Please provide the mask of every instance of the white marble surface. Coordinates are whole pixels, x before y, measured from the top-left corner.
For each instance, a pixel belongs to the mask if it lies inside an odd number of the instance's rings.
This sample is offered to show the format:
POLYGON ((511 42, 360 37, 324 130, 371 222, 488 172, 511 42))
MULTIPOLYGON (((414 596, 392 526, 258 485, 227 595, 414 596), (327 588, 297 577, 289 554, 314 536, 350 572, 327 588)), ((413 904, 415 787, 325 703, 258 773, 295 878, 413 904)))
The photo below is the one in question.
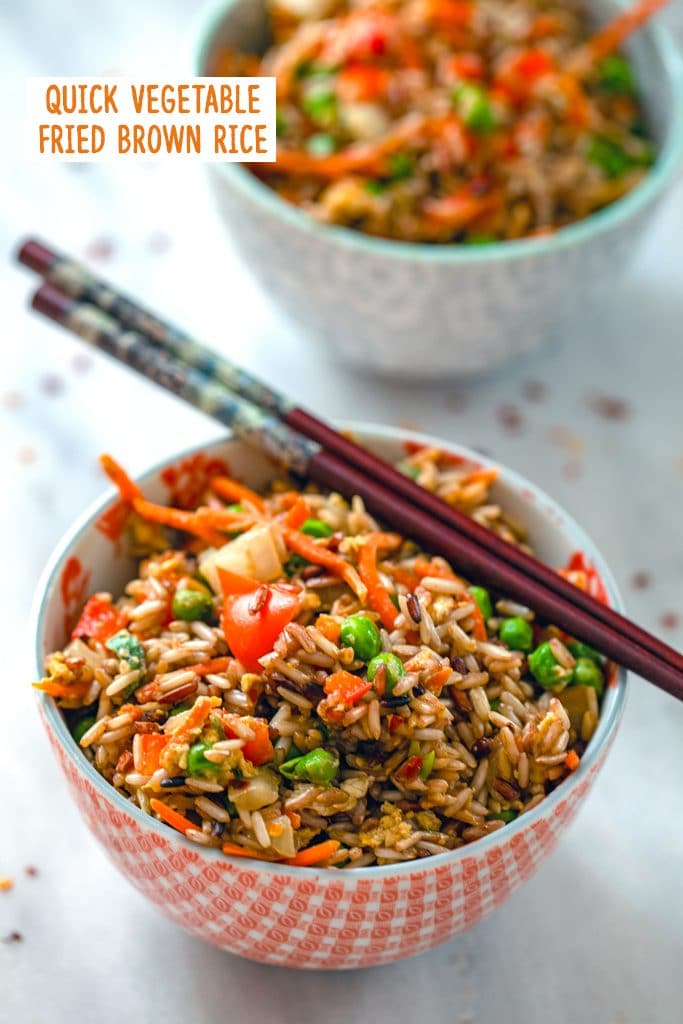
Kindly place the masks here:
MULTIPOLYGON (((214 215, 200 168, 31 167, 9 148, 1 163, 0 516, 4 569, 0 600, 6 637, 0 722, 0 874, 15 878, 14 890, 0 893, 0 939, 17 929, 24 941, 0 945, 0 1021, 30 1024, 126 1021, 202 1024, 224 1019, 263 1023, 443 1020, 449 1024, 584 1022, 590 1024, 668 1024, 682 1019, 683 904, 680 867, 683 850, 683 707, 634 678, 623 726, 603 775, 561 848, 520 893, 466 937, 413 961, 350 975, 296 973, 254 965, 205 947, 170 924, 113 871, 70 804, 37 719, 29 687, 32 671, 26 621, 35 581, 57 537, 103 486, 94 459, 109 448, 133 470, 177 447, 211 436, 216 427, 97 356, 84 360, 80 345, 24 312, 30 281, 6 262, 19 236, 35 231, 82 256, 99 250, 101 271, 325 414, 406 423, 483 448, 539 482, 574 513, 604 548, 635 617, 680 646, 683 638, 683 552, 683 415, 681 404, 683 321, 683 185, 665 204, 628 278, 601 307, 583 308, 578 296, 576 321, 562 340, 487 382, 440 389, 410 388, 350 376, 282 325, 231 253, 214 215), (590 401, 598 394, 625 402, 626 418, 607 419, 590 401), (501 419, 508 404, 522 412, 518 430, 504 429, 501 419), (633 576, 647 571, 649 586, 635 588, 633 576), (27 865, 38 867, 39 877, 26 877, 27 865)), ((174 68, 194 15, 181 0, 6 2, 0 11, 3 125, 18 146, 22 75, 174 68)), ((676 28, 683 27, 680 0, 668 15, 676 28)))

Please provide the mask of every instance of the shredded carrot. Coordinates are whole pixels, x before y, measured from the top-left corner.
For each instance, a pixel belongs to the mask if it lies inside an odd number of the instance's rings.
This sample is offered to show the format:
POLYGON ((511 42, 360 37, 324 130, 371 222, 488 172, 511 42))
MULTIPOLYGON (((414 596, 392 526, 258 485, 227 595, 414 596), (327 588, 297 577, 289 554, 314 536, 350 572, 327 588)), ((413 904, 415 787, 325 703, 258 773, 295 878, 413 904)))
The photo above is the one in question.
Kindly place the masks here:
POLYGON ((215 673, 220 673, 226 671, 233 659, 230 657, 220 657, 201 663, 191 666, 192 670, 196 675, 203 676, 215 673))
POLYGON ((285 860, 285 863, 292 866, 311 866, 329 858, 339 849, 340 843, 336 840, 327 840, 299 852, 295 857, 285 860))
POLYGON ((439 197, 431 197, 424 200, 423 209, 428 220, 438 226, 454 230, 459 230, 471 224, 484 214, 497 210, 502 205, 502 197, 497 191, 484 196, 473 196, 466 185, 447 196, 439 197))
POLYGON ((284 807, 284 813, 291 823, 294 829, 299 829, 301 822, 301 816, 295 811, 284 807))
POLYGON ((476 601, 467 590, 462 596, 465 603, 471 602, 473 609, 471 613, 471 617, 474 621, 472 632, 473 637, 479 641, 484 642, 487 638, 486 626, 483 615, 476 601))
POLYGON ((182 725, 172 734, 174 741, 180 742, 184 742, 191 738, 194 733, 202 728, 212 710, 221 705, 221 699, 216 697, 200 696, 195 703, 182 725))
POLYGON ((443 579, 453 579, 457 578, 448 565, 443 561, 434 559, 430 560, 422 556, 418 556, 415 560, 413 567, 414 571, 419 578, 423 578, 428 576, 443 579))
POLYGON ((357 676, 343 669, 340 669, 328 677, 324 684, 324 691, 330 695, 332 703, 341 703, 347 708, 356 703, 372 689, 372 683, 357 676))
POLYGON ((65 699, 74 698, 82 699, 87 693, 90 688, 90 683, 77 683, 69 685, 46 679, 38 683, 33 684, 34 688, 51 696, 65 699))
POLYGON ((451 667, 447 666, 437 670, 427 678, 425 684, 427 689, 438 695, 443 687, 447 682, 453 671, 451 667))
POLYGON ((122 498, 126 501, 131 502, 136 498, 142 497, 142 493, 139 487, 128 475, 116 460, 111 456, 107 454, 102 454, 99 460, 104 471, 117 488, 122 498))
POLYGON ((151 809, 156 812, 161 819, 165 822, 184 834, 190 829, 194 830, 198 827, 191 821, 178 812, 174 810, 160 800, 153 798, 149 801, 151 809))
POLYGON ((315 628, 319 630, 326 639, 335 644, 339 642, 341 626, 339 622, 329 614, 320 614, 315 623, 315 628))
POLYGON ((400 545, 402 539, 397 535, 377 532, 368 535, 359 551, 358 560, 358 566, 360 577, 367 588, 367 600, 371 608, 377 612, 384 627, 388 630, 392 630, 399 612, 392 602, 387 589, 382 582, 377 565, 377 557, 379 549, 392 550, 400 545))
POLYGON ((245 848, 231 842, 225 842, 222 847, 222 852, 227 855, 239 857, 245 857, 260 860, 266 860, 271 861, 274 859, 268 857, 260 856, 257 850, 245 848))
POLYGON ((196 513, 157 504, 151 502, 141 497, 135 497, 132 501, 134 511, 144 519, 197 535, 211 545, 221 547, 225 542, 225 537, 209 526, 198 520, 196 513))
POLYGON ((580 758, 574 750, 570 750, 567 754, 565 760, 565 764, 567 768, 571 771, 575 771, 578 767, 580 763, 580 758))
POLYGON ((669 0, 640 0, 631 7, 619 14, 594 35, 588 46, 593 59, 600 59, 621 46, 627 37, 639 28, 648 19, 669 2, 669 0))
POLYGON ((367 597, 367 589, 355 568, 341 556, 331 551, 323 545, 317 543, 315 539, 307 535, 291 529, 284 527, 282 531, 283 537, 288 548, 314 564, 323 566, 334 575, 344 580, 354 592, 360 601, 364 603, 367 597))
POLYGON ((160 756, 166 746, 170 740, 170 737, 162 733, 149 733, 140 735, 139 742, 140 746, 139 771, 144 775, 150 776, 160 768, 160 756))
POLYGON ((278 172, 301 175, 309 175, 332 179, 354 172, 381 172, 386 159, 412 141, 438 134, 447 120, 452 120, 452 115, 425 117, 410 115, 400 122, 382 138, 367 143, 353 143, 341 151, 326 157, 319 157, 302 150, 279 147, 276 164, 278 172))
POLYGON ((200 507, 192 513, 198 526, 212 527, 221 530, 228 530, 232 532, 243 532, 251 528, 257 521, 254 516, 250 516, 234 512, 226 508, 220 508, 200 507))
POLYGON ((305 521, 311 517, 310 507, 301 495, 296 502, 292 506, 284 517, 283 522, 286 527, 297 530, 302 526, 305 521))
POLYGON ((401 566, 392 566, 390 570, 390 574, 395 581, 404 586, 411 591, 415 589, 419 582, 419 578, 416 572, 412 569, 408 569, 401 566))
POLYGON ((244 501, 249 504, 259 512, 263 512, 265 508, 265 504, 262 498, 252 490, 245 485, 231 478, 224 476, 217 476, 210 479, 210 486, 217 494, 231 502, 239 503, 244 501))

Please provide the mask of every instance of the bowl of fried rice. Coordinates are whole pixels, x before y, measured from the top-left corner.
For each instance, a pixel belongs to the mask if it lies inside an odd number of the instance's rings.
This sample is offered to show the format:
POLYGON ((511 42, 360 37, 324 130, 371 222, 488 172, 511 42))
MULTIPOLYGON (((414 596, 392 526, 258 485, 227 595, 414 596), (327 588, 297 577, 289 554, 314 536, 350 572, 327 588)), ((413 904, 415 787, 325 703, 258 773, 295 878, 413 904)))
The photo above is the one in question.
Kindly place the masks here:
POLYGON ((234 0, 220 3, 202 22, 195 51, 196 75, 276 75, 278 87, 278 154, 274 164, 211 164, 209 171, 214 195, 235 247, 271 299, 313 340, 361 371, 423 378, 471 374, 490 369, 556 336, 578 302, 608 290, 630 259, 659 199, 672 183, 683 152, 683 70, 676 44, 658 24, 607 37, 599 31, 623 9, 612 0, 572 5, 554 0, 394 0, 390 3, 349 0, 234 0))
MULTIPOLYGON (((101 461, 119 491, 100 500, 59 544, 38 590, 34 620, 38 706, 62 773, 87 825, 118 869, 167 916, 207 942, 254 960, 302 968, 350 968, 385 963, 425 951, 464 931, 506 900, 553 849, 604 762, 624 706, 625 673, 504 594, 492 594, 439 557, 374 521, 358 497, 348 500, 275 475, 272 464, 241 442, 229 438, 170 458, 133 481, 109 455, 101 461)), ((577 524, 533 484, 459 446, 391 428, 358 427, 358 440, 509 541, 529 548, 579 586, 620 610, 620 598, 603 558, 577 524)))

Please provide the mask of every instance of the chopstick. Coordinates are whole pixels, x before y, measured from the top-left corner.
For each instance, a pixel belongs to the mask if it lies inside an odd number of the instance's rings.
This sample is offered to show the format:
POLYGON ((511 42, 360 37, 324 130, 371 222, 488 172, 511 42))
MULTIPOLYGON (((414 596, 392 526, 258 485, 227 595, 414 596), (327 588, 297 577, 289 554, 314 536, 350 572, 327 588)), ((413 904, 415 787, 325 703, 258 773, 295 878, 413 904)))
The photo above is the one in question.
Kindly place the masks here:
MULTIPOLYGON (((152 381, 220 421, 250 443, 256 443, 271 456, 327 488, 340 491, 349 497, 359 493, 372 513, 451 561, 468 577, 478 579, 499 592, 523 601, 543 618, 581 640, 601 650, 608 658, 634 671, 676 697, 683 700, 683 674, 642 647, 627 635, 632 625, 619 615, 620 633, 595 620, 569 600, 550 591, 464 537, 378 482, 273 418, 271 414, 233 394, 202 371, 188 367, 155 345, 146 336, 128 329, 104 311, 78 300, 48 283, 39 287, 32 299, 33 308, 152 381)), ((572 597, 577 588, 570 587, 572 597)))
MULTIPOLYGON (((231 362, 208 349, 187 334, 157 316, 94 275, 84 266, 34 239, 29 239, 20 248, 18 260, 73 297, 87 301, 112 315, 122 324, 144 334, 184 363, 212 377, 232 392, 267 411, 322 447, 437 518, 469 540, 583 610, 590 616, 616 631, 622 631, 624 621, 616 612, 566 581, 557 573, 422 487, 391 465, 335 430, 309 412, 231 362)), ((629 623, 629 637, 657 657, 683 673, 683 654, 676 651, 635 624, 629 623)))

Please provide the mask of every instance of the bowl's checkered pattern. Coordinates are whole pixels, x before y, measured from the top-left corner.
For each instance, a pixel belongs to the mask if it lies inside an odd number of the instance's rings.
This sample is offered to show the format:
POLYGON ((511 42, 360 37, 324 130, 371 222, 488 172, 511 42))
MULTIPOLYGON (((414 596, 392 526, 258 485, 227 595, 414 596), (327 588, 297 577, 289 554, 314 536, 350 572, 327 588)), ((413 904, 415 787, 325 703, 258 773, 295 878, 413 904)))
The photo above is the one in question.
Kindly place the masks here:
POLYGON ((409 870, 374 870, 374 877, 359 877, 352 871, 327 872, 273 866, 266 872, 253 862, 221 859, 192 846, 169 828, 164 836, 121 811, 87 779, 65 752, 50 726, 45 722, 62 770, 87 824, 120 871, 166 915, 198 937, 228 951, 262 962, 300 968, 348 968, 378 965, 424 952, 472 927, 491 910, 505 901, 554 847, 600 767, 604 757, 581 783, 567 786, 567 796, 553 807, 552 814, 531 823, 527 828, 499 832, 500 842, 482 852, 475 843, 456 856, 419 861, 409 870))

